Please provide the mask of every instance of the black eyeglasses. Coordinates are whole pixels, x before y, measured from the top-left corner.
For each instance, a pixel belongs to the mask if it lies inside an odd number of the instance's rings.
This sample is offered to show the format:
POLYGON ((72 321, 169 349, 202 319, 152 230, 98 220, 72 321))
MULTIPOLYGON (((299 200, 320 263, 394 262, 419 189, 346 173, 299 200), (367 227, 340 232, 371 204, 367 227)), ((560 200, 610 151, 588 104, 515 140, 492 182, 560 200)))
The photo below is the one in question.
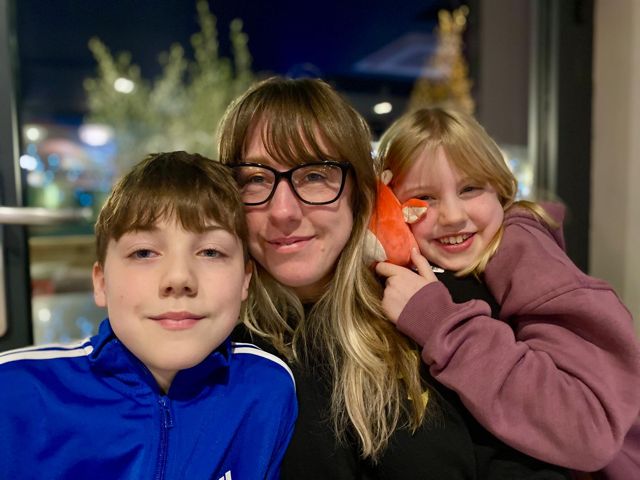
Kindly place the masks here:
POLYGON ((340 196, 344 188, 346 177, 351 165, 345 162, 321 161, 317 162, 301 164, 287 171, 281 172, 269 166, 255 163, 240 163, 232 166, 236 181, 239 187, 244 205, 261 205, 271 200, 280 181, 285 178, 291 186, 294 193, 302 202, 312 205, 325 205, 336 201, 340 196))

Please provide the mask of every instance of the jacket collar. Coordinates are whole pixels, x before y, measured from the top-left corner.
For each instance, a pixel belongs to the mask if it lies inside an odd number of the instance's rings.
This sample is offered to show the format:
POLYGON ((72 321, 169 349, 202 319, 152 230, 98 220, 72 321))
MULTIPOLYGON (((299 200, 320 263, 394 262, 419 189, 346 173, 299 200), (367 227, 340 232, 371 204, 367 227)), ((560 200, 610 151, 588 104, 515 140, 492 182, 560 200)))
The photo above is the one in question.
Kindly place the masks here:
MULTIPOLYGON (((88 358, 92 369, 101 376, 125 387, 129 390, 138 390, 147 386, 155 392, 160 393, 158 385, 151 373, 141 361, 131 353, 121 341, 115 336, 108 318, 101 322, 98 333, 90 339, 93 349, 88 358)), ((192 397, 200 392, 204 387, 216 384, 227 384, 232 353, 230 338, 226 340, 201 362, 193 367, 178 372, 171 385, 168 396, 176 399, 192 397)))

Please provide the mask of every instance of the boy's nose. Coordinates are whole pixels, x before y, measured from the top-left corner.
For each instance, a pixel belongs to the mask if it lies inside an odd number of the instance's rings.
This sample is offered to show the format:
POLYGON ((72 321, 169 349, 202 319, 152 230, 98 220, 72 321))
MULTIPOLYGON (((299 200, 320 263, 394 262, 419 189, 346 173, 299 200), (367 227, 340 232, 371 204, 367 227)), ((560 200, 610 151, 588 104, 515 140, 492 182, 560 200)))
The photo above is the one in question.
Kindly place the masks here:
POLYGON ((160 284, 160 292, 161 296, 196 296, 198 289, 196 276, 193 273, 189 265, 184 262, 179 261, 175 261, 167 266, 160 284))

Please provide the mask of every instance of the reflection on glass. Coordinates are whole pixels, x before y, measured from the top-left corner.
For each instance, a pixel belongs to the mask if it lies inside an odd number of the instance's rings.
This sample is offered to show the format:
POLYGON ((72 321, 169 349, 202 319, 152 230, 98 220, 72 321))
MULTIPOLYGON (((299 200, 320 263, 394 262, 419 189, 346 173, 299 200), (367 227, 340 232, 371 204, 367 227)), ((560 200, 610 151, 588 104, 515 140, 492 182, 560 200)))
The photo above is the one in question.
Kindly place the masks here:
POLYGON ((92 293, 88 292, 74 292, 72 293, 59 293, 48 295, 38 295, 33 297, 32 307, 33 311, 33 323, 34 343, 38 344, 49 343, 66 343, 73 340, 85 338, 97 333, 97 325, 106 315, 106 311, 95 306, 92 293))
POLYGON ((518 185, 517 199, 526 199, 533 200, 532 196, 534 183, 534 176, 533 167, 530 161, 527 147, 522 145, 503 145, 499 145, 504 154, 508 165, 516 177, 518 185))
MULTIPOLYGON (((121 19, 116 28, 81 8, 56 16, 51 2, 39 1, 39 8, 18 2, 21 64, 24 68, 23 137, 20 165, 28 206, 55 208, 91 208, 96 215, 117 176, 149 152, 185 149, 215 158, 215 128, 229 101, 256 80, 271 75, 320 76, 337 88, 369 122, 375 138, 408 109, 423 106, 457 107, 475 113, 479 79, 474 49, 464 42, 476 39, 479 12, 471 12, 467 2, 454 2, 459 8, 447 11, 452 2, 406 1, 400 10, 388 2, 369 2, 366 12, 345 2, 329 2, 314 16, 298 17, 286 2, 253 3, 171 0, 151 12, 146 2, 107 2, 104 13, 121 19), (329 28, 328 35, 321 30, 339 17, 352 27, 344 29, 329 28), (264 29, 264 13, 270 13, 270 28, 264 29), (299 35, 299 29, 317 32, 317 36, 299 35), (154 19, 173 28, 155 28, 154 19), (130 20, 148 17, 148 24, 130 20), (66 28, 70 25, 83 25, 82 29, 66 28), (209 7, 215 8, 219 23, 209 7)), ((91 290, 91 268, 95 258, 92 223, 30 229, 34 337, 37 343, 85 336, 106 314, 94 306, 91 290)), ((525 146, 501 145, 520 184, 519 196, 526 199, 532 191, 533 177, 525 146)), ((495 107, 484 103, 483 110, 495 107)))
MULTIPOLYGON (((91 270, 95 257, 94 239, 92 222, 42 227, 30 227, 29 243, 30 255, 30 270, 32 285, 32 321, 35 343, 61 342, 90 335, 95 332, 95 327, 106 315, 105 311, 95 306, 92 295, 91 270)), ((115 147, 113 140, 103 135, 103 142, 91 142, 86 140, 96 139, 95 126, 90 126, 94 133, 73 125, 47 124, 31 124, 23 128, 23 141, 24 149, 19 162, 22 174, 26 181, 26 200, 28 206, 53 209, 68 208, 91 208, 94 212, 94 217, 110 189, 115 177, 114 157, 115 147)))

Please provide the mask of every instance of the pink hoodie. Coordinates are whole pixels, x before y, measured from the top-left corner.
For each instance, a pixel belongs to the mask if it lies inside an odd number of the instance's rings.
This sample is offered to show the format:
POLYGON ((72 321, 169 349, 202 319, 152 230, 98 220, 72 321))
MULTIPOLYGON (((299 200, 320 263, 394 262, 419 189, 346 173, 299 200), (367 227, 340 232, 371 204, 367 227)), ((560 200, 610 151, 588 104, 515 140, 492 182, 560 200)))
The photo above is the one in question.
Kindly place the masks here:
MULTIPOLYGON (((565 254, 561 229, 551 232, 524 209, 515 209, 506 216, 504 237, 498 250, 487 266, 483 279, 501 307, 500 319, 491 318, 488 304, 478 299, 456 305, 442 283, 438 282, 427 285, 413 296, 398 320, 398 328, 423 346, 422 356, 436 379, 459 394, 464 404, 482 425, 507 444, 543 461, 582 471, 595 471, 606 467, 602 473, 609 479, 626 480, 640 477, 640 425, 637 421, 640 410, 640 345, 634 331, 631 315, 608 284, 582 273, 565 254)), ((561 220, 562 209, 545 205, 551 215, 561 220)))

